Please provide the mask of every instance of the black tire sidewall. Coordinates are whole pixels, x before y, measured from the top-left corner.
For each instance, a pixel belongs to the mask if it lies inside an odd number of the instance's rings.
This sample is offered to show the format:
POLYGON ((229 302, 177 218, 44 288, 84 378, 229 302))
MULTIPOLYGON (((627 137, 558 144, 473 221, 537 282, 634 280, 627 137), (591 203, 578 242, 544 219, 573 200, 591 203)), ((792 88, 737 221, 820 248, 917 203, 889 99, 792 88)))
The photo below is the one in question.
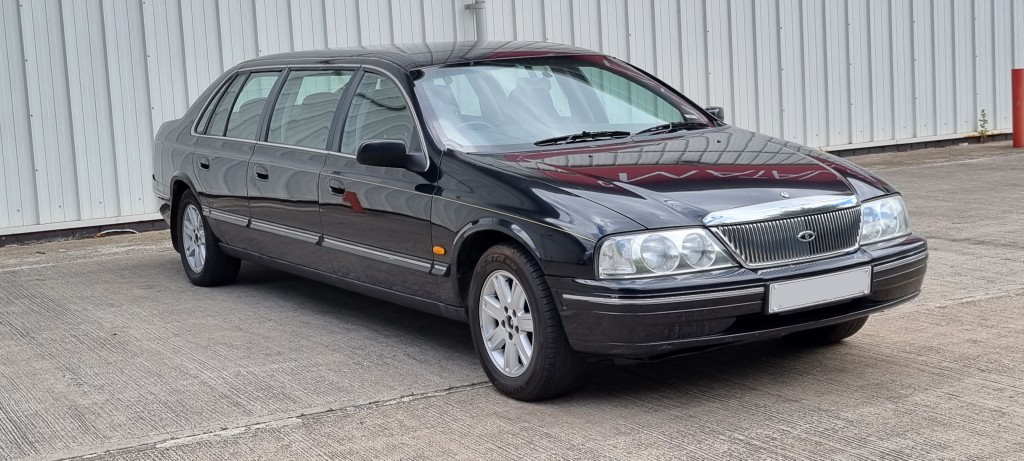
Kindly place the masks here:
POLYGON ((505 393, 516 393, 523 389, 533 387, 541 377, 541 373, 545 365, 547 341, 552 340, 545 333, 548 319, 541 310, 554 307, 543 305, 536 281, 528 273, 520 256, 506 247, 499 246, 485 253, 474 270, 467 302, 470 326, 475 348, 488 378, 505 393), (480 323, 479 300, 483 285, 489 275, 498 270, 503 270, 514 275, 525 291, 534 323, 533 346, 533 354, 525 372, 515 377, 510 377, 499 371, 485 350, 480 323))

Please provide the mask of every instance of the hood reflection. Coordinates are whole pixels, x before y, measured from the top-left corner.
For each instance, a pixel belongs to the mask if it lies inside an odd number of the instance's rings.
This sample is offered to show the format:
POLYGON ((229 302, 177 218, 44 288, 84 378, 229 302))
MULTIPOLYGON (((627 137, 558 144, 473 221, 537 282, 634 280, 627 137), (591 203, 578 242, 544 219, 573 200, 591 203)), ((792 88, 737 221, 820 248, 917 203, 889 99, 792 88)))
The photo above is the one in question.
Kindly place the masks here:
POLYGON ((732 127, 722 127, 687 134, 673 139, 656 140, 643 144, 590 146, 493 156, 480 154, 480 161, 514 169, 525 175, 587 198, 621 213, 648 227, 665 227, 697 222, 710 212, 792 198, 819 195, 874 195, 882 193, 880 180, 847 162, 801 145, 732 127))

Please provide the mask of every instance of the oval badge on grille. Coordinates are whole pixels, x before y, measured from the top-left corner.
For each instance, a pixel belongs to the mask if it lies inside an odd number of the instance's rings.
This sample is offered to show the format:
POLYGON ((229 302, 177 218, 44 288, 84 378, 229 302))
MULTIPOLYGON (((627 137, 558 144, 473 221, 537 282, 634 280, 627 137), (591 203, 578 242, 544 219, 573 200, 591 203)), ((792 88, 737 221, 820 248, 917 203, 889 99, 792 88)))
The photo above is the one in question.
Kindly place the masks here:
POLYGON ((803 242, 809 242, 815 239, 816 233, 810 230, 806 230, 797 234, 797 239, 803 242))

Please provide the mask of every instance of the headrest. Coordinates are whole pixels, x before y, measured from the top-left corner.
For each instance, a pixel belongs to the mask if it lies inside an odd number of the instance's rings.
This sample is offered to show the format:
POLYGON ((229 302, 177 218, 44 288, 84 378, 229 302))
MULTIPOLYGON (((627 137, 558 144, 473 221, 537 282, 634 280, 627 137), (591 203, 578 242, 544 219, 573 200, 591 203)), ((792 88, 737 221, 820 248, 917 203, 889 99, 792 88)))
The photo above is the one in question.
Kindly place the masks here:
POLYGON ((336 102, 338 99, 338 95, 333 92, 319 92, 310 94, 304 97, 301 103, 302 105, 319 104, 330 102, 336 102))
POLYGON ((240 106, 238 112, 261 111, 262 107, 266 100, 266 98, 259 98, 252 100, 248 101, 240 106))
POLYGON ((525 77, 517 78, 516 84, 516 88, 521 88, 532 91, 550 91, 551 87, 551 83, 549 79, 545 78, 525 77))

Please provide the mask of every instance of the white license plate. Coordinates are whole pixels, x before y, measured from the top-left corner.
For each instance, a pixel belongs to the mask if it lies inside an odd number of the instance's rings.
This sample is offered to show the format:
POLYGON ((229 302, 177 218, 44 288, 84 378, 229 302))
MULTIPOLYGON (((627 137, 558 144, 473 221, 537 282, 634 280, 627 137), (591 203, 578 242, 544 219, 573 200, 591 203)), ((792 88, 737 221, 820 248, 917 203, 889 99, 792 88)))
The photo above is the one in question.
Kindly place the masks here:
POLYGON ((808 278, 771 284, 769 289, 768 304, 768 313, 776 313, 826 303, 859 297, 870 293, 871 283, 871 266, 865 266, 860 268, 808 278))

